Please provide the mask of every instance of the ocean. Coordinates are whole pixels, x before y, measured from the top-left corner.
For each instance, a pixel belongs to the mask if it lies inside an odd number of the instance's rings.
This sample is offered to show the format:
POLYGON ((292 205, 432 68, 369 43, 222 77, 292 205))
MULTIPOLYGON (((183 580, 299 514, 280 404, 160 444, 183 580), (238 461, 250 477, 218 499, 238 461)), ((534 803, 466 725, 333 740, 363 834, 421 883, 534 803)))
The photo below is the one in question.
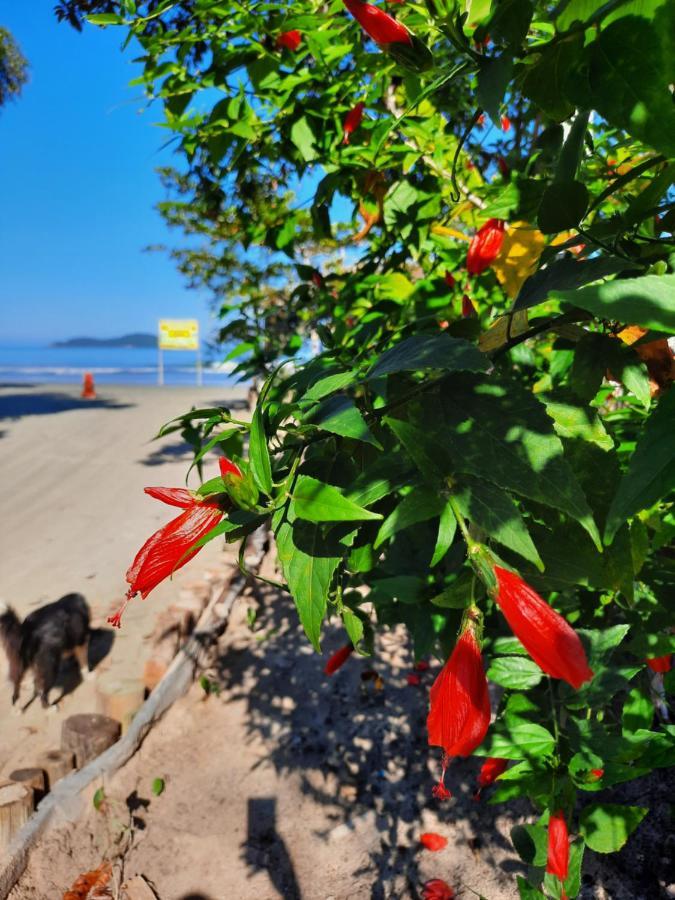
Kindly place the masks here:
MULTIPOLYGON (((156 349, 138 348, 84 348, 17 345, 0 345, 0 386, 15 383, 55 383, 68 384, 81 383, 84 372, 91 372, 96 383, 158 384, 158 353, 156 349)), ((164 383, 168 385, 188 385, 197 383, 196 353, 188 351, 163 351, 164 383)), ((234 364, 209 361, 203 364, 203 385, 232 385, 238 382, 231 374, 234 364)))

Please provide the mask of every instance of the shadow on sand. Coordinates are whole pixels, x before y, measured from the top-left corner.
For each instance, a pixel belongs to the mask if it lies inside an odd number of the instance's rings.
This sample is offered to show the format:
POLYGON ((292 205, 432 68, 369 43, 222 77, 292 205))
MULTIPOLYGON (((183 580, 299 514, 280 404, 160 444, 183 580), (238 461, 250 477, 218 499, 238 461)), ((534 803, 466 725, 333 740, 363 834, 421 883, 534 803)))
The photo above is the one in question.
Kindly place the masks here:
POLYGON ((78 409, 96 408, 117 409, 123 409, 135 405, 131 403, 122 403, 102 398, 91 400, 82 399, 75 395, 53 391, 46 391, 39 393, 21 393, 0 395, 0 419, 16 419, 32 415, 46 415, 78 409))

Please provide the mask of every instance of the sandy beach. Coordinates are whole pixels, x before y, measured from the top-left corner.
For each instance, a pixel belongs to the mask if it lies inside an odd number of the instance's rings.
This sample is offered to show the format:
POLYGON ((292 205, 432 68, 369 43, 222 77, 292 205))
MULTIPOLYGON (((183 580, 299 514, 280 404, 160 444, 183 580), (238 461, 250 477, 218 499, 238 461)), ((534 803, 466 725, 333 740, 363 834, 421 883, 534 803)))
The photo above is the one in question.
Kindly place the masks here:
MULTIPOLYGON (((13 606, 21 617, 68 592, 82 592, 92 609, 92 626, 105 628, 105 618, 117 607, 125 592, 124 572, 146 538, 172 517, 172 510, 142 493, 145 485, 183 486, 192 451, 176 433, 156 442, 151 439, 163 423, 194 406, 243 405, 246 388, 99 386, 97 400, 82 401, 79 386, 4 385, 0 387, 0 470, 3 474, 0 495, 0 598, 13 606)), ((16 767, 30 765, 31 754, 58 745, 62 718, 73 713, 94 711, 94 681, 82 683, 62 700, 57 713, 47 713, 35 701, 20 716, 12 715, 4 654, 0 659, 0 778, 16 767)), ((223 563, 221 541, 215 541, 171 580, 159 586, 146 601, 133 601, 98 670, 135 678, 141 674, 145 655, 142 642, 150 635, 157 615, 179 596, 182 587, 223 563)), ((32 697, 32 677, 24 679, 21 706, 32 697)), ((205 468, 205 478, 216 472, 213 460, 205 468)), ((198 484, 195 472, 190 486, 198 484)))

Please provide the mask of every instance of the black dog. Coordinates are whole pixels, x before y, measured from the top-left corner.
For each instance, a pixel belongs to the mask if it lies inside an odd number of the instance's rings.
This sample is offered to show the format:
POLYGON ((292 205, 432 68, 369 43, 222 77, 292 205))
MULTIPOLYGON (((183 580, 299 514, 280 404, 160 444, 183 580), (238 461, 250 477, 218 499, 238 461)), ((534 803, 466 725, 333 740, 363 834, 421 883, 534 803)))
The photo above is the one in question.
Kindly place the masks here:
POLYGON ((34 672, 35 687, 34 698, 39 692, 43 707, 49 707, 49 692, 56 682, 62 657, 74 654, 83 675, 87 672, 88 643, 90 634, 90 611, 84 597, 76 592, 65 596, 32 612, 21 623, 12 608, 0 602, 0 638, 9 662, 9 679, 13 686, 12 705, 18 700, 22 680, 27 670, 32 668, 34 672))

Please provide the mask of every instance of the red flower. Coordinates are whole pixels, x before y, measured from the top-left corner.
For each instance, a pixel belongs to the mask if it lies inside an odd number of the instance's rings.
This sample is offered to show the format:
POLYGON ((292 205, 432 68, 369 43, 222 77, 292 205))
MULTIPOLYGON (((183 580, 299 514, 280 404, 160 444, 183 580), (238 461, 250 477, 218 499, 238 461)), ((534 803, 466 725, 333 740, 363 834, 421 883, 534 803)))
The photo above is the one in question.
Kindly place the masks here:
POLYGON ((589 668, 584 648, 577 634, 567 621, 548 604, 525 582, 516 574, 495 565, 494 570, 498 584, 496 600, 511 629, 533 659, 542 670, 553 677, 565 680, 576 689, 594 677, 593 671, 589 668))
POLYGON ((412 37, 407 28, 387 13, 374 5, 358 0, 343 0, 344 4, 349 11, 369 37, 379 45, 384 46, 391 44, 401 43, 412 45, 412 37))
POLYGON ((502 131, 507 132, 511 129, 511 123, 509 117, 504 114, 501 118, 501 125, 502 131))
POLYGON ((485 114, 481 113, 478 118, 477 120, 477 124, 479 127, 483 127, 485 123, 485 114))
POLYGON ((599 781, 603 777, 604 773, 604 769, 598 768, 590 770, 590 775, 592 776, 591 781, 599 781))
POLYGON ((447 846, 448 839, 436 833, 430 832, 428 833, 424 833, 420 835, 420 841, 425 848, 430 851, 435 852, 442 850, 447 846))
POLYGON ((419 686, 421 683, 421 678, 419 674, 409 673, 407 676, 407 684, 410 686, 419 686))
MULTIPOLYGON (((184 565, 198 553, 201 548, 193 546, 212 529, 222 518, 225 511, 221 503, 208 499, 203 499, 186 489, 180 488, 146 487, 145 493, 169 505, 181 508, 185 511, 157 531, 148 539, 138 552, 126 574, 126 580, 130 585, 125 600, 119 610, 106 621, 115 627, 121 627, 121 617, 129 601, 139 592, 144 599, 162 581, 184 565)), ((219 459, 221 475, 243 477, 240 469, 225 456, 219 459)))
POLYGON ((670 671, 672 666, 672 654, 668 654, 660 657, 647 658, 646 661, 647 666, 654 672, 659 673, 666 673, 670 671))
POLYGON ((324 669, 324 673, 329 676, 335 673, 347 660, 352 654, 354 649, 353 645, 350 643, 337 650, 328 660, 324 669))
POLYGON ((446 285, 451 289, 455 288, 456 282, 454 277, 450 272, 446 272, 444 279, 446 285))
POLYGON ((488 729, 490 720, 490 707, 487 684, 480 650, 470 622, 459 639, 451 655, 432 686, 430 694, 430 710, 427 718, 428 744, 443 747, 448 756, 469 756, 482 741, 488 729))
POLYGON ((489 757, 482 765, 478 777, 478 783, 481 788, 489 786, 506 770, 508 763, 507 759, 489 757))
POLYGON ((302 34, 297 30, 289 30, 278 35, 276 43, 278 47, 287 49, 292 52, 297 51, 302 41, 302 34))
POLYGON ((431 879, 425 883, 422 892, 422 896, 423 900, 453 900, 455 894, 452 888, 444 881, 440 879, 431 879))
POLYGON ((468 295, 464 294, 462 298, 462 318, 476 317, 476 311, 472 301, 468 295))
POLYGON ((510 173, 510 169, 506 161, 503 156, 498 156, 497 163, 500 173, 504 178, 508 177, 510 173))
POLYGON ((448 800, 452 797, 452 793, 445 785, 442 779, 432 787, 432 796, 440 801, 448 800))
POLYGON ((505 224, 502 220, 491 218, 483 225, 474 236, 470 244, 467 255, 467 269, 470 275, 479 275, 488 268, 497 257, 501 249, 504 237, 504 230, 505 224))
POLYGON ((343 127, 344 136, 343 139, 343 144, 348 144, 351 135, 360 125, 363 118, 363 111, 365 107, 365 102, 359 102, 346 114, 343 127))
POLYGON ((559 811, 550 815, 548 831, 548 848, 546 872, 555 876, 564 882, 568 875, 569 861, 569 840, 567 824, 563 812, 559 811))
POLYGON ((420 660, 414 666, 415 670, 419 672, 426 671, 430 668, 429 663, 425 660, 420 660))

